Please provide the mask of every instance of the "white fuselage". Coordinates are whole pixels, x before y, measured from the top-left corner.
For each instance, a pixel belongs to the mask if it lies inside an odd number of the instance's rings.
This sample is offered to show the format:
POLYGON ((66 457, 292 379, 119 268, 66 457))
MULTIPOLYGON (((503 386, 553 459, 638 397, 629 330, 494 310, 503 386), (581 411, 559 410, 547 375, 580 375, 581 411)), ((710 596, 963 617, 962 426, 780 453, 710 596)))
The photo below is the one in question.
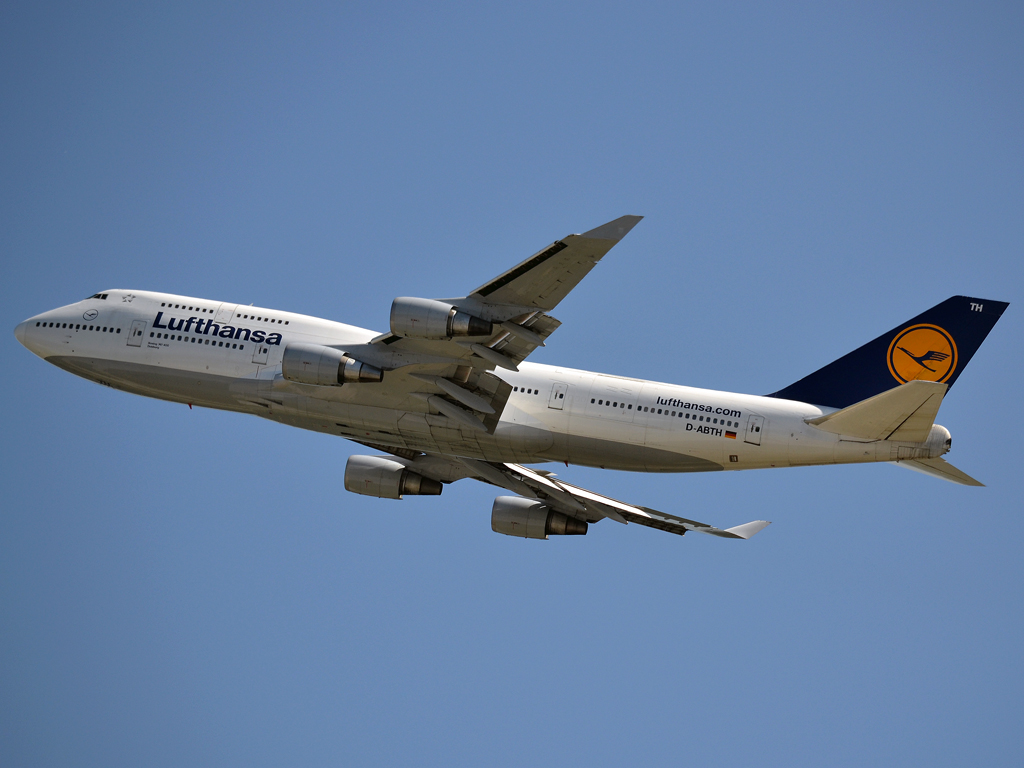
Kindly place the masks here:
POLYGON ((706 471, 895 460, 898 447, 912 445, 890 441, 847 439, 805 423, 833 409, 781 399, 692 388, 552 366, 522 363, 519 372, 493 371, 513 388, 493 434, 461 429, 447 418, 426 412, 422 400, 412 396, 416 381, 410 380, 408 398, 396 405, 393 388, 385 404, 379 384, 365 383, 321 388, 287 381, 281 375, 282 352, 288 344, 298 342, 337 347, 366 344, 377 335, 369 330, 299 314, 142 291, 110 290, 105 294, 38 315, 17 326, 17 338, 35 354, 73 373, 114 388, 171 401, 254 414, 280 422, 377 445, 501 462, 532 463, 554 461, 614 469, 656 472, 706 471))

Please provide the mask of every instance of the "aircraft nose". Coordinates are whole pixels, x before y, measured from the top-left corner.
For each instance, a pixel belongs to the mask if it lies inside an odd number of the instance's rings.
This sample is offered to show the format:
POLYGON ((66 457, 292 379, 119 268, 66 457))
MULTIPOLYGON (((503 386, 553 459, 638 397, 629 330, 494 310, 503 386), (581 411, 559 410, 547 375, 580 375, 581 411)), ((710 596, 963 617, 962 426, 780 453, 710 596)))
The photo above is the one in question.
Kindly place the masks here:
POLYGON ((26 335, 28 326, 30 321, 26 320, 16 326, 15 331, 15 335, 18 341, 24 346, 26 346, 26 335))

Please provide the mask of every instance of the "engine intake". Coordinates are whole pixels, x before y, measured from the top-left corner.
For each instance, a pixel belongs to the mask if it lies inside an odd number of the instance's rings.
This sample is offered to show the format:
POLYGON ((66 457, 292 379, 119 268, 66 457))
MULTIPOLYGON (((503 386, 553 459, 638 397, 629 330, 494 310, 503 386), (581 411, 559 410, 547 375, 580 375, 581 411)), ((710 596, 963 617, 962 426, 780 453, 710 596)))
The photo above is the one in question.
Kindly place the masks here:
POLYGON ((408 297, 399 297, 393 301, 390 317, 390 328, 394 335, 409 338, 436 339, 448 339, 458 336, 489 336, 494 332, 492 323, 459 310, 454 306, 440 301, 408 297))
POLYGON ((377 367, 355 360, 342 351, 329 347, 314 344, 294 343, 285 348, 282 361, 282 374, 285 379, 300 383, 324 386, 340 386, 346 383, 382 382, 384 372, 377 367))
POLYGON ((443 487, 439 481, 425 477, 410 470, 401 463, 384 457, 374 456, 352 455, 345 466, 344 486, 349 492, 381 498, 401 499, 405 495, 440 495, 443 487))
POLYGON ((519 497, 497 497, 493 503, 491 524, 493 531, 512 536, 537 539, 547 539, 549 535, 586 535, 588 528, 588 523, 549 509, 544 503, 538 500, 519 497))

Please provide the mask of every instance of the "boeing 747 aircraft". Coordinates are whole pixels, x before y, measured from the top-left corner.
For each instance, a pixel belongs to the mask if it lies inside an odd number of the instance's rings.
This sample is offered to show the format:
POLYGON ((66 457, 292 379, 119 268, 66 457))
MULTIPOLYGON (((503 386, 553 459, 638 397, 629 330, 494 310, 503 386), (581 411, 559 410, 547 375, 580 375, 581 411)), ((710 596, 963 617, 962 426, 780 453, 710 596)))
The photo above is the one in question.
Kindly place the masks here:
POLYGON ((551 472, 526 466, 554 462, 642 472, 698 472, 866 462, 894 462, 959 484, 981 485, 941 458, 951 447, 950 431, 934 423, 941 401, 1009 304, 985 299, 954 296, 786 388, 764 396, 721 392, 524 362, 561 324, 549 313, 642 218, 627 215, 583 234, 566 236, 463 297, 446 299, 396 298, 391 306, 390 332, 382 333, 299 314, 155 292, 112 289, 34 317, 16 326, 17 339, 39 357, 79 376, 120 390, 181 403, 241 412, 353 440, 382 455, 350 456, 343 479, 347 491, 382 498, 440 494, 445 484, 472 477, 512 493, 494 499, 491 529, 512 536, 541 539, 558 534, 586 534, 589 524, 605 518, 635 523, 682 535, 688 530, 745 540, 769 524, 762 520, 724 529, 607 497, 565 482, 551 472))

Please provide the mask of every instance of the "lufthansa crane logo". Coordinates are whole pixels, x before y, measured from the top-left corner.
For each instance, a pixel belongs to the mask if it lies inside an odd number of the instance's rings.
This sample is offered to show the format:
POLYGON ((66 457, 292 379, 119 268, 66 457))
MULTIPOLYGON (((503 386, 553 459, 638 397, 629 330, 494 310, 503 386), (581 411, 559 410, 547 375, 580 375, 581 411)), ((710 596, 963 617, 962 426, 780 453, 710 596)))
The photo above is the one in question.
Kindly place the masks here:
POLYGON ((916 380, 943 382, 949 378, 956 368, 958 360, 956 344, 950 334, 940 327, 928 323, 909 327, 901 331, 890 344, 887 357, 888 367, 893 376, 901 383, 916 380))
POLYGON ((83 319, 90 321, 95 320, 99 313, 96 309, 90 309, 83 313, 83 319))

